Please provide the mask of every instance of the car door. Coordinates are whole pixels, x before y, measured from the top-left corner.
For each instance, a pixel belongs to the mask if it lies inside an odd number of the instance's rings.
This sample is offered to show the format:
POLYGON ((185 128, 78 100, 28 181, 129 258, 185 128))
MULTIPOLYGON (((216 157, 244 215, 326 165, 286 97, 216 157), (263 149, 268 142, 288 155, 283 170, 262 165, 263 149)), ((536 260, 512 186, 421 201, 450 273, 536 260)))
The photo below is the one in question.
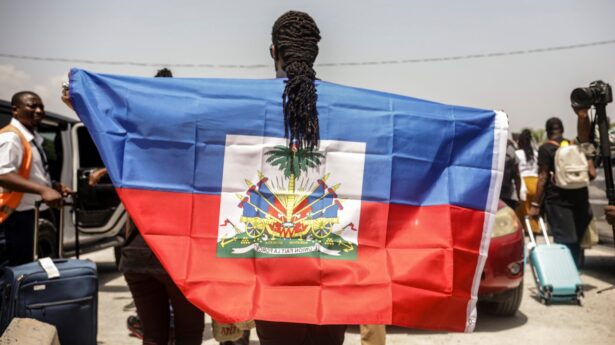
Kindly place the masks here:
POLYGON ((92 140, 85 126, 81 123, 75 123, 71 131, 73 150, 72 154, 73 166, 72 190, 76 192, 75 207, 76 217, 79 222, 79 233, 86 236, 79 241, 84 244, 93 241, 104 241, 106 237, 116 237, 122 230, 127 216, 124 208, 108 176, 104 176, 96 186, 90 186, 88 182, 90 174, 97 169, 102 169, 104 165, 92 140))

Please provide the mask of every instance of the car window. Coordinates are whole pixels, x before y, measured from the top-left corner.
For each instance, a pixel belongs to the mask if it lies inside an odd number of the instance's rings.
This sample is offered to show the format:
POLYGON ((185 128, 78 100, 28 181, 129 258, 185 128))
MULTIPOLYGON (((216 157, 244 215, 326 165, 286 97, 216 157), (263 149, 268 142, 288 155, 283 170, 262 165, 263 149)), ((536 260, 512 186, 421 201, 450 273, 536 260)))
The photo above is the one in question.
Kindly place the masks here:
POLYGON ((61 176, 63 157, 63 149, 60 127, 45 124, 41 124, 38 129, 38 131, 44 139, 43 145, 43 149, 47 158, 49 166, 49 171, 51 179, 57 181, 61 180, 61 176))

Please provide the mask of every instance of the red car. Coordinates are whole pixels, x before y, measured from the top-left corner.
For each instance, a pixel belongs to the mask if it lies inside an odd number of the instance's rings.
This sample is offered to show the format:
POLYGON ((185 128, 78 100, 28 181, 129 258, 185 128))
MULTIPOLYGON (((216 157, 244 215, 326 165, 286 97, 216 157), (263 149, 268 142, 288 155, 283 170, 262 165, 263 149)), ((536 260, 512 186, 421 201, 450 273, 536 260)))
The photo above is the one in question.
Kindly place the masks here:
POLYGON ((479 306, 482 310, 498 315, 511 316, 515 314, 519 307, 522 299, 523 291, 524 257, 524 237, 522 224, 512 209, 500 201, 494 224, 488 255, 482 275, 478 294, 479 306))

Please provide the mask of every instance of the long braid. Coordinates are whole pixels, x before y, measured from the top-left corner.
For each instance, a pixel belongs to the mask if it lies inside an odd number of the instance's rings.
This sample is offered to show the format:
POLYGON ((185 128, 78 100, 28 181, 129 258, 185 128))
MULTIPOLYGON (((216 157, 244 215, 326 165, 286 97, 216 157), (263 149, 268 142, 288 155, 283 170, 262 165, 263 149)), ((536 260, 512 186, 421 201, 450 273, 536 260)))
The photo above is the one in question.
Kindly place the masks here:
POLYGON ((530 130, 528 129, 523 129, 523 130, 519 136, 518 140, 518 144, 519 148, 523 150, 525 154, 527 162, 533 162, 535 158, 534 155, 533 147, 532 142, 532 135, 530 130))
POLYGON ((314 149, 319 143, 319 127, 317 107, 317 96, 315 84, 316 74, 312 66, 318 54, 318 43, 320 39, 320 32, 314 20, 306 13, 294 11, 289 11, 281 16, 274 24, 272 31, 272 41, 285 64, 283 68, 286 72, 288 78, 283 95, 283 106, 285 129, 285 134, 291 145, 296 144, 298 148, 314 149))

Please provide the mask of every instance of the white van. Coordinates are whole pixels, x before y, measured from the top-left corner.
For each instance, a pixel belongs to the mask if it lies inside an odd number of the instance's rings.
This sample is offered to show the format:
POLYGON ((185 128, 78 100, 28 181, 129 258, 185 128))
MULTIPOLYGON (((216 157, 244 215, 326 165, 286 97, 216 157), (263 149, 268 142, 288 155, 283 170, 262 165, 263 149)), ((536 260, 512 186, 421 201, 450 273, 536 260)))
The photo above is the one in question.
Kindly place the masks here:
MULTIPOLYGON (((127 214, 107 176, 97 186, 91 187, 88 183, 89 172, 104 165, 95 146, 83 124, 77 120, 47 111, 46 116, 38 130, 45 139, 43 147, 49 162, 49 169, 52 180, 60 181, 77 193, 79 202, 73 207, 64 207, 64 232, 58 231, 59 210, 39 221, 39 232, 38 257, 67 257, 75 255, 75 218, 79 219, 79 253, 86 253, 110 247, 118 249, 124 240, 123 233, 124 225, 127 219, 127 214), (61 232, 63 238, 58 239, 61 232), (77 211, 78 217, 74 216, 77 211)), ((9 123, 12 116, 10 102, 0 99, 0 129, 9 123)), ((0 232, 0 263, 7 259, 4 254, 5 243, 4 234, 0 232)), ((120 251, 116 249, 116 259, 120 251)))

